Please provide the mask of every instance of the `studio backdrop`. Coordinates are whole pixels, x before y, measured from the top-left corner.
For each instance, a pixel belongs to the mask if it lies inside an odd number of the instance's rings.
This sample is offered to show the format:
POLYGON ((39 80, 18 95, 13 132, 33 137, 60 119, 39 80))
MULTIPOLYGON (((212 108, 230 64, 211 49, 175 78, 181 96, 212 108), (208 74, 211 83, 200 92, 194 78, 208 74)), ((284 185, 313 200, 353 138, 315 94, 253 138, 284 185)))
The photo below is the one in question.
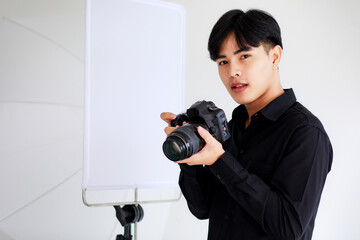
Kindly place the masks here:
POLYGON ((160 1, 120 0, 88 0, 86 11, 86 56, 84 158, 83 179, 83 193, 86 204, 110 203, 114 202, 156 201, 176 198, 179 193, 177 183, 179 170, 177 165, 168 160, 162 152, 162 144, 166 136, 164 132, 165 123, 159 118, 162 111, 184 112, 184 70, 185 10, 179 5, 160 1), (116 192, 115 198, 111 192, 116 192))

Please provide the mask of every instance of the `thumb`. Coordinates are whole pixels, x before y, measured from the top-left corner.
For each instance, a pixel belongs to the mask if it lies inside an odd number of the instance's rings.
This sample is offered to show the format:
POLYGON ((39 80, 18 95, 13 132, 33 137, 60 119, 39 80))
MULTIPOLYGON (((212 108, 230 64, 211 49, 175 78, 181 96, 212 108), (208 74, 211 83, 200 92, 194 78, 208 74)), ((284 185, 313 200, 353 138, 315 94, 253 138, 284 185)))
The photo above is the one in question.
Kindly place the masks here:
POLYGON ((213 138, 211 134, 205 129, 203 127, 199 126, 198 128, 198 132, 201 137, 205 140, 205 142, 211 141, 212 137, 213 138))

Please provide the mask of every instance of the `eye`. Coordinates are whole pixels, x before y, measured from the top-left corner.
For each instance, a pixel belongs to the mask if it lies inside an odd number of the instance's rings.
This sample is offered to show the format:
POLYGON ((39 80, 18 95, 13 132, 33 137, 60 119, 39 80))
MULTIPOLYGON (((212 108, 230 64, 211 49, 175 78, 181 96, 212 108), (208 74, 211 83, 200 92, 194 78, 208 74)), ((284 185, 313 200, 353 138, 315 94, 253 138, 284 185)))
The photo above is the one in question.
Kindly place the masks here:
POLYGON ((218 64, 220 66, 224 65, 228 63, 228 61, 222 60, 224 61, 219 61, 218 64))
POLYGON ((246 59, 250 57, 250 55, 249 54, 245 54, 241 56, 241 59, 246 59))

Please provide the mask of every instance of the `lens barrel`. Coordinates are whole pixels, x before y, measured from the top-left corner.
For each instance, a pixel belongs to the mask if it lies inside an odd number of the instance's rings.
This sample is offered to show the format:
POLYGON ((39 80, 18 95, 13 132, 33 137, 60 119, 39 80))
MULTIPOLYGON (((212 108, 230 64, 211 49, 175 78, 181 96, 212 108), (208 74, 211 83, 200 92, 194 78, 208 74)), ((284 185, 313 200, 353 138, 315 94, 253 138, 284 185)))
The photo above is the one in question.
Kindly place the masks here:
POLYGON ((205 145, 205 141, 200 137, 197 131, 197 127, 203 125, 199 124, 194 124, 188 123, 175 130, 170 134, 168 136, 163 144, 163 151, 167 158, 173 161, 177 161, 182 160, 188 158, 200 150, 205 145))

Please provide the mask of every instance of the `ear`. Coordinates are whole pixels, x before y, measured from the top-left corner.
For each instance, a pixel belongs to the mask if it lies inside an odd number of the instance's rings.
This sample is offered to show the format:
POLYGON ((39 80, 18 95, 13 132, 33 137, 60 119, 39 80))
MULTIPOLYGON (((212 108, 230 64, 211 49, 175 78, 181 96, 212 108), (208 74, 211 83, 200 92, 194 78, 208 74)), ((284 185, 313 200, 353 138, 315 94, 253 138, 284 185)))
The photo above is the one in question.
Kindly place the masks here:
POLYGON ((279 65, 281 60, 282 52, 282 48, 278 45, 277 45, 270 50, 270 55, 272 59, 272 62, 275 70, 276 69, 280 66, 279 65))

